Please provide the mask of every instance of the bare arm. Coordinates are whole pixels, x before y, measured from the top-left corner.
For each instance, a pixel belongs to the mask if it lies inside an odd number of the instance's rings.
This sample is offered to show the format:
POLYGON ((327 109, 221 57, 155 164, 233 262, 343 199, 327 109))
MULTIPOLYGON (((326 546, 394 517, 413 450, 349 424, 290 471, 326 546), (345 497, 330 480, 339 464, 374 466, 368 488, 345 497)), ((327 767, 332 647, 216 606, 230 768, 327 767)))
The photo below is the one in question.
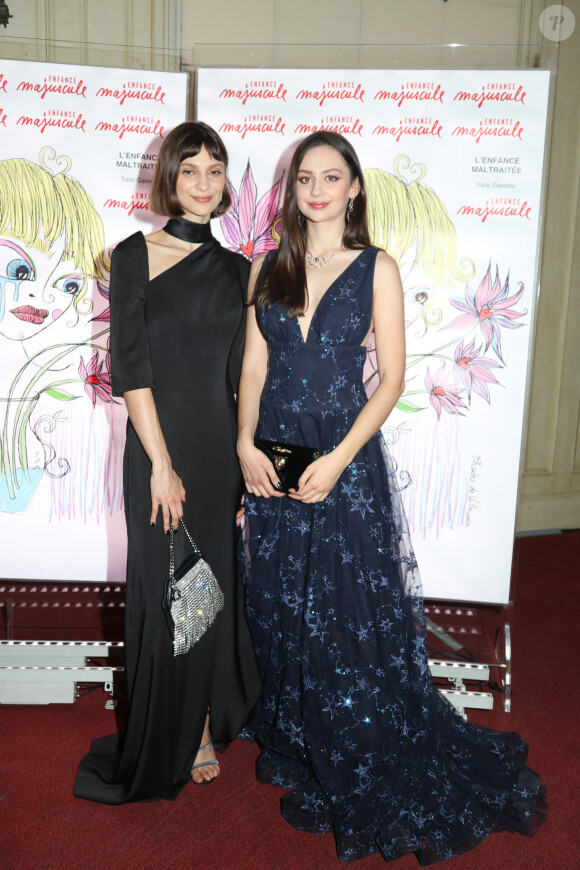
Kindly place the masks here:
MULTIPOLYGON (((246 487, 252 494, 266 497, 283 495, 275 488, 279 480, 272 464, 266 456, 254 446, 254 435, 258 424, 260 397, 266 380, 268 368, 268 351, 267 344, 257 324, 255 306, 248 309, 245 343, 238 397, 238 432, 237 451, 246 487)), ((248 289, 248 299, 252 298, 255 285, 264 257, 259 257, 253 263, 250 273, 248 289)))
POLYGON ((127 391, 123 395, 131 422, 147 455, 151 462, 151 524, 155 525, 159 509, 161 507, 165 532, 169 531, 171 519, 174 528, 178 528, 179 520, 183 515, 182 503, 185 499, 185 491, 181 480, 173 469, 158 417, 151 388, 144 388, 127 391))
POLYGON ((365 405, 348 433, 332 452, 315 461, 305 471, 299 481, 299 492, 289 492, 290 497, 310 503, 324 500, 335 485, 340 475, 360 450, 380 428, 391 412, 404 389, 405 355, 404 311, 403 292, 398 269, 394 260, 383 251, 377 255, 374 279, 373 319, 379 380, 379 386, 365 405))

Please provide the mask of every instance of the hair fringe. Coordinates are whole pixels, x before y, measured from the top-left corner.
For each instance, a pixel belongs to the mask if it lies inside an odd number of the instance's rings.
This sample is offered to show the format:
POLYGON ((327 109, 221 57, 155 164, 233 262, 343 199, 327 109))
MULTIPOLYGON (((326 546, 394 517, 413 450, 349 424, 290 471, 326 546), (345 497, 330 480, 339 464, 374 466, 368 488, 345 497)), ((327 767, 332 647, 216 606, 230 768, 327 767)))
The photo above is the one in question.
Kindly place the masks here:
POLYGON ((183 208, 179 202, 176 192, 176 185, 180 166, 184 159, 196 156, 204 146, 211 158, 224 164, 226 175, 221 201, 211 215, 212 218, 219 217, 226 213, 232 204, 227 175, 228 161, 227 150, 219 134, 211 127, 203 122, 188 121, 180 124, 171 130, 160 149, 155 167, 150 195, 150 210, 156 214, 172 218, 177 218, 183 216, 183 208))

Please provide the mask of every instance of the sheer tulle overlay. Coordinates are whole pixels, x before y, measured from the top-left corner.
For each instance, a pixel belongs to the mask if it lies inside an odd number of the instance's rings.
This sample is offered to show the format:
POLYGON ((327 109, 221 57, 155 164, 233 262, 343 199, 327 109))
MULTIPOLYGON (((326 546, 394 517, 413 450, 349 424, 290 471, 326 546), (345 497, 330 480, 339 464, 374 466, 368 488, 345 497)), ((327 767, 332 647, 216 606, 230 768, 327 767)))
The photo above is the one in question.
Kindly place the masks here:
MULTIPOLYGON (((527 746, 516 733, 495 733, 465 722, 435 688, 428 672, 420 580, 397 491, 396 478, 380 433, 359 452, 324 503, 306 506, 289 498, 263 499, 246 494, 246 521, 240 556, 245 575, 248 616, 263 682, 260 700, 245 735, 257 739, 262 751, 257 766, 258 780, 291 788, 282 799, 282 813, 295 828, 315 833, 334 831, 339 858, 352 861, 379 850, 387 860, 415 851, 422 865, 434 863, 472 848, 490 832, 505 829, 530 834, 542 819, 545 808, 538 775, 525 767, 527 746)), ((258 436, 331 451, 345 435, 366 401, 361 377, 366 351, 361 345, 371 325, 375 248, 364 250, 327 291, 315 313, 305 342, 297 322, 276 305, 257 315, 269 348, 269 371, 261 402, 258 436)))

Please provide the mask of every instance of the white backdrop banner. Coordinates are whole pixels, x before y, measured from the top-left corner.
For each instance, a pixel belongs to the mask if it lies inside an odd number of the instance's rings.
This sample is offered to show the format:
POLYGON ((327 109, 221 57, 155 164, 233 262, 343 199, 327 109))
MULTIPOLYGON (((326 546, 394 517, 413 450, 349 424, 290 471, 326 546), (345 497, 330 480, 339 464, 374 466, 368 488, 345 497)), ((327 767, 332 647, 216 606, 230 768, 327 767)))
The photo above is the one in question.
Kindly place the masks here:
MULTIPOLYGON (((406 297, 407 370, 405 391, 384 429, 395 463, 427 597, 495 603, 508 602, 527 371, 531 347, 549 79, 548 71, 304 70, 199 69, 198 74, 198 117, 219 130, 230 152, 230 178, 235 191, 233 210, 221 222, 224 243, 251 258, 275 245, 279 224, 279 199, 293 150, 302 137, 321 128, 341 132, 355 145, 367 180, 372 241, 388 250, 400 266, 406 297)), ((369 393, 377 385, 371 337, 366 374, 369 393)))
POLYGON ((0 497, 1 576, 16 579, 114 581, 124 580, 126 543, 123 509, 122 458, 126 417, 122 401, 112 401, 108 349, 108 276, 110 251, 119 240, 141 228, 146 234, 164 222, 149 213, 148 202, 152 174, 161 142, 167 131, 185 118, 187 76, 181 74, 1 60, 0 71, 0 497))

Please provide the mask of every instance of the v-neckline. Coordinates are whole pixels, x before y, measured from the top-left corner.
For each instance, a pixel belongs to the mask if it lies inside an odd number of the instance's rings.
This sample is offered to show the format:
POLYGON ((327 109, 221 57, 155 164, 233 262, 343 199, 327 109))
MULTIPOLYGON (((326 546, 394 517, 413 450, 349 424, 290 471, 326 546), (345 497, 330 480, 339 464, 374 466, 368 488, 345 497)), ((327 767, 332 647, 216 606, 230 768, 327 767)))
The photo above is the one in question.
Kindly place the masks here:
POLYGON ((202 249, 205 246, 216 240, 213 237, 206 242, 203 242, 175 263, 152 278, 150 277, 149 257, 149 253, 145 236, 143 232, 139 230, 145 248, 146 258, 146 269, 150 284, 180 265, 202 249))
POLYGON ((302 344, 306 345, 307 344, 314 321, 323 302, 333 287, 338 282, 369 248, 364 248, 329 285, 320 298, 314 311, 306 332, 306 335, 304 335, 298 316, 295 319, 302 340, 302 344))

